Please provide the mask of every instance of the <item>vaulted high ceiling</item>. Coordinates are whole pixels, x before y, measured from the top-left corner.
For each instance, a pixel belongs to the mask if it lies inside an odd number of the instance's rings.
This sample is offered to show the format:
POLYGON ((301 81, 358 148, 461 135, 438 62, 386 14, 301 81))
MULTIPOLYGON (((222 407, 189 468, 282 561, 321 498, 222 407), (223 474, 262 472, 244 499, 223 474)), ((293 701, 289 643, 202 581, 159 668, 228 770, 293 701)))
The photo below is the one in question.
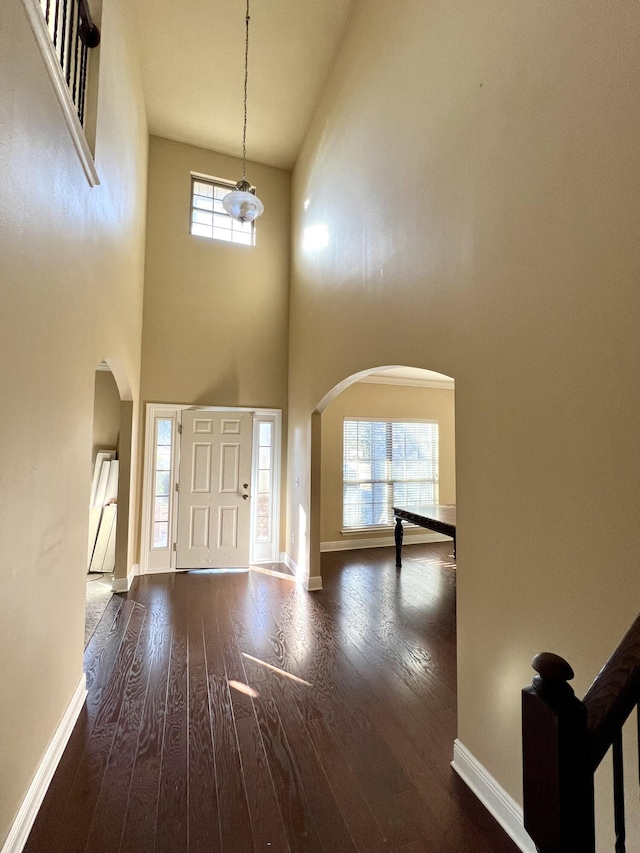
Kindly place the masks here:
MULTIPOLYGON (((149 130, 154 134, 241 157, 243 117, 244 56, 246 0, 134 0, 133 6, 139 31, 149 130)), ((247 148, 248 159, 289 169, 293 166, 350 16, 355 0, 251 0, 247 148)))

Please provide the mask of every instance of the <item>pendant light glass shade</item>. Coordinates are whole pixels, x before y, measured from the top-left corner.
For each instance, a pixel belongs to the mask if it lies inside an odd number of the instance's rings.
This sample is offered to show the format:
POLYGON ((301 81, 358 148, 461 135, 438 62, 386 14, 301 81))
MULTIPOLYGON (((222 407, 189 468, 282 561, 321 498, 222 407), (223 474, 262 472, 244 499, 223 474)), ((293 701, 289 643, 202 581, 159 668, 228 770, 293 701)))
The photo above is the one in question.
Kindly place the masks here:
POLYGON ((261 216, 264 210, 264 205, 254 194, 248 190, 237 188, 224 196, 222 200, 223 207, 232 218, 242 223, 251 222, 261 216))

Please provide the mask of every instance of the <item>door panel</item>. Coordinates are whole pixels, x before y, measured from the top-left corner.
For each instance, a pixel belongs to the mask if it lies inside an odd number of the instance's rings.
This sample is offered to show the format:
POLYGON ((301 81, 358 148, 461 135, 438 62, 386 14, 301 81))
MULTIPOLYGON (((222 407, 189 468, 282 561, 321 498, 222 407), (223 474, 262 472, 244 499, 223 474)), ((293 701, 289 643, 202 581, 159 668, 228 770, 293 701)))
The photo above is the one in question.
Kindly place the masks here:
POLYGON ((196 410, 182 412, 182 434, 178 508, 177 553, 177 568, 232 567, 249 566, 250 504, 248 485, 251 478, 252 413, 244 413, 196 410))

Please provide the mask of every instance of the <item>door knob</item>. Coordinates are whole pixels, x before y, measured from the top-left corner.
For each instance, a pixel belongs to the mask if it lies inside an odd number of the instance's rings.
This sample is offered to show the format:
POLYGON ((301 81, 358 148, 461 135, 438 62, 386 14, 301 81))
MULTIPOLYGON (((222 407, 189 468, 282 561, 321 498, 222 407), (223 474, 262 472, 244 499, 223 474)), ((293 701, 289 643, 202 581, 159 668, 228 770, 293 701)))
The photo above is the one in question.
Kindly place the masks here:
POLYGON ((248 494, 243 494, 242 496, 243 500, 246 500, 250 498, 250 495, 248 494))
POLYGON ((250 488, 249 487, 249 484, 245 483, 244 485, 243 483, 243 488, 246 489, 250 488))

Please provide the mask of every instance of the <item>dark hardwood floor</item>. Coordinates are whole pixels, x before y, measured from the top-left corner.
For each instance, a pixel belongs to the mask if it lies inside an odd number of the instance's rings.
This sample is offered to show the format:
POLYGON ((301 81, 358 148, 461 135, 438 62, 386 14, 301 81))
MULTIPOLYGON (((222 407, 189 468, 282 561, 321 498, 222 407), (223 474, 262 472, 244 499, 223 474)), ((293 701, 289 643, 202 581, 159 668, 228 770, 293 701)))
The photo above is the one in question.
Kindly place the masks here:
POLYGON ((393 548, 325 554, 323 560, 324 591, 309 595, 289 580, 253 572, 195 572, 137 578, 129 595, 113 597, 85 653, 89 695, 26 845, 25 853, 214 853, 382 853, 517 853, 512 843, 449 767, 456 733, 455 574, 448 544, 405 546, 403 570, 395 569, 393 548))

